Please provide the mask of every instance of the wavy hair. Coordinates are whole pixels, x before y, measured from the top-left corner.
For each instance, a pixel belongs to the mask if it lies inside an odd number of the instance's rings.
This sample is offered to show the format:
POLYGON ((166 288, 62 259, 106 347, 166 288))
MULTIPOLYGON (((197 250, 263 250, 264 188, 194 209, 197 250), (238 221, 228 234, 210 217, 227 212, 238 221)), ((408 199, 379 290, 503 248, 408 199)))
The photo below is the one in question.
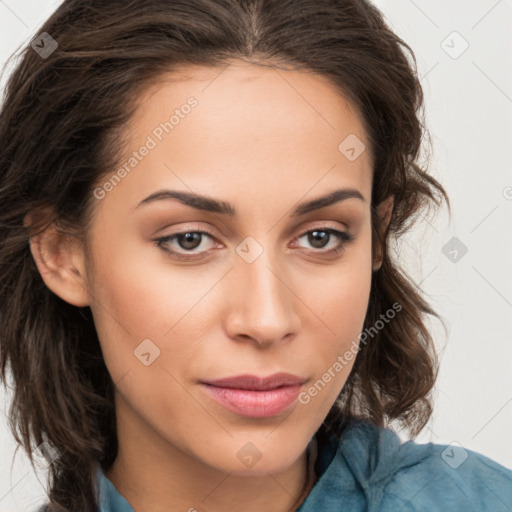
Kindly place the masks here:
POLYGON ((4 384, 12 376, 12 400, 9 412, 10 427, 19 446, 23 446, 33 464, 34 447, 46 442, 60 453, 48 469, 49 511, 97 510, 94 470, 99 463, 106 471, 117 456, 114 386, 104 363, 90 308, 71 305, 47 289, 30 253, 29 238, 52 223, 86 236, 94 209, 93 187, 114 169, 122 148, 121 132, 135 111, 138 95, 167 72, 189 65, 220 67, 232 59, 268 66, 284 65, 326 76, 359 111, 374 154, 372 201, 372 251, 382 250, 383 264, 373 275, 365 328, 370 328, 397 302, 402 311, 368 343, 361 344, 351 373, 340 395, 318 431, 319 437, 341 432, 352 418, 363 418, 383 427, 396 420, 415 437, 424 427, 432 414, 432 393, 438 370, 436 351, 426 323, 426 314, 440 318, 390 252, 399 237, 411 228, 423 210, 450 200, 442 186, 427 171, 428 161, 419 163, 425 137, 430 141, 423 119, 423 95, 413 50, 388 27, 381 12, 367 0, 65 0, 37 32, 49 34, 59 46, 44 58, 30 45, 22 48, 5 88, 0 114, 0 377, 4 384), (376 206, 393 194, 394 206, 387 230, 380 229, 376 206), (23 224, 27 212, 38 212, 33 226, 23 224))

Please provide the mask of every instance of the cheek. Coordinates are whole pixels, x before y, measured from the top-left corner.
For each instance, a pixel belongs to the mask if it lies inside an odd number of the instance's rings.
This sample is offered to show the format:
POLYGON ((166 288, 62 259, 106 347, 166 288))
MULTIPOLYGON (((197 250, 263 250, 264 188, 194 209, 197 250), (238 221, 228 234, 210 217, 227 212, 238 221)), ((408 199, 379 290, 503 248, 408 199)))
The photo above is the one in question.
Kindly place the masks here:
POLYGON ((324 331, 331 333, 331 340, 336 340, 334 346, 339 348, 351 338, 357 335, 362 328, 368 305, 371 286, 372 273, 371 268, 371 241, 368 230, 358 237, 342 256, 338 263, 330 267, 309 268, 303 272, 305 278, 297 279, 297 283, 303 283, 297 291, 314 314, 319 325, 323 325, 324 331))
POLYGON ((362 331, 368 306, 372 278, 371 265, 371 244, 369 236, 362 239, 349 249, 334 272, 330 269, 329 273, 309 277, 300 293, 307 298, 307 306, 315 313, 309 316, 311 325, 303 324, 303 328, 308 332, 303 337, 309 338, 309 347, 301 349, 310 354, 310 360, 314 367, 315 378, 304 392, 302 403, 307 410, 313 407, 322 410, 321 414, 326 414, 345 383, 353 367, 359 346, 359 337, 362 331))
POLYGON ((194 357, 194 343, 190 341, 197 337, 195 323, 190 320, 196 318, 197 310, 193 307, 212 285, 198 279, 195 286, 179 268, 172 271, 160 261, 158 266, 147 263, 147 252, 127 251, 116 251, 116 244, 112 243, 112 250, 98 251, 95 267, 94 294, 96 301, 92 309, 105 363, 119 394, 130 407, 152 421, 154 427, 164 428, 166 421, 172 418, 173 430, 191 432, 191 427, 178 412, 186 409, 194 416, 205 415, 198 403, 185 392, 182 384, 184 372, 194 357))
POLYGON ((184 267, 167 262, 165 254, 151 243, 135 243, 129 236, 116 238, 108 237, 106 227, 104 233, 97 234, 94 243, 94 273, 91 290, 95 301, 91 306, 106 365, 115 384, 130 372, 130 380, 140 379, 141 390, 144 381, 161 389, 169 388, 170 377, 164 369, 181 380, 197 354, 197 344, 193 342, 204 334, 204 327, 214 321, 218 312, 212 303, 212 291, 224 271, 197 267, 184 267), (143 365, 149 362, 149 367, 143 365))
POLYGON ((102 217, 108 219, 98 226, 91 244, 94 248, 93 294, 97 304, 99 323, 116 323, 118 328, 135 338, 159 338, 172 327, 175 322, 184 312, 184 306, 196 296, 194 288, 187 285, 187 274, 166 264, 164 253, 149 240, 143 240, 131 225, 121 228, 123 220, 115 217, 112 211, 111 221, 105 212, 102 217))

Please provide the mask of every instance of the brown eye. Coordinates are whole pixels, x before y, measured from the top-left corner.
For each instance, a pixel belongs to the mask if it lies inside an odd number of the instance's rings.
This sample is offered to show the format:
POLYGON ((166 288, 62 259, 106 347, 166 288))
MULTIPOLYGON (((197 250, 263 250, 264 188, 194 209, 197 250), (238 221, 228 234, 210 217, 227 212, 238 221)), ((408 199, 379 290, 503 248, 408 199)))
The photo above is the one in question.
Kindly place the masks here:
POLYGON ((199 247, 200 247, 205 237, 211 240, 215 240, 212 234, 206 231, 199 230, 195 231, 189 230, 154 239, 153 241, 155 245, 165 251, 168 255, 180 260, 184 260, 201 259, 204 254, 208 252, 208 248, 203 250, 193 251, 199 247))
POLYGON ((351 242, 355 238, 351 234, 330 228, 315 228, 304 233, 297 238, 300 239, 307 236, 307 241, 314 249, 318 249, 319 252, 328 253, 332 251, 337 252, 343 249, 347 243, 351 242), (329 243, 333 237, 333 236, 339 240, 332 248, 322 251, 329 243))
POLYGON ((314 247, 319 249, 323 248, 330 239, 331 238, 331 234, 321 230, 316 230, 308 232, 308 240, 314 247))
POLYGON ((175 237, 178 243, 181 248, 189 250, 197 248, 200 244, 202 240, 201 241, 202 234, 195 232, 188 232, 186 233, 181 233, 176 235, 175 237))

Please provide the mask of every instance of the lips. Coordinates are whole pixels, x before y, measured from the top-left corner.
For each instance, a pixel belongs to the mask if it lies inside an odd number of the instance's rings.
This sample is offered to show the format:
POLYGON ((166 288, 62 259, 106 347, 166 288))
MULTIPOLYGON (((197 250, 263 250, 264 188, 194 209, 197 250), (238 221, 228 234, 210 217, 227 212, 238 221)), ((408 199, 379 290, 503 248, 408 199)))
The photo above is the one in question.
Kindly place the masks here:
POLYGON ((266 377, 261 377, 250 375, 243 375, 203 382, 199 384, 208 397, 228 410, 241 416, 257 418, 262 418, 275 416, 283 412, 296 402, 302 386, 307 380, 294 375, 285 373, 279 373, 266 377))
POLYGON ((267 377, 261 377, 250 375, 242 375, 209 381, 204 381, 205 384, 223 388, 240 389, 258 391, 263 391, 278 388, 284 386, 290 386, 301 385, 307 380, 288 373, 277 373, 267 377))

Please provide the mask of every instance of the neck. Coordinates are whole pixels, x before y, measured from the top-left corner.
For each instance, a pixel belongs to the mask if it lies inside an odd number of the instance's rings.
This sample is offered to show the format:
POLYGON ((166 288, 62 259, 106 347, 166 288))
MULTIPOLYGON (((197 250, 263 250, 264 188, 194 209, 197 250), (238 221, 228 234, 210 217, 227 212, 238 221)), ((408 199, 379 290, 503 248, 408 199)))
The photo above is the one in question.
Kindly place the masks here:
MULTIPOLYGON (((233 473, 228 473, 207 465, 158 436, 145 432, 147 427, 140 418, 131 417, 129 421, 118 422, 118 455, 112 466, 104 473, 121 495, 130 503, 135 512, 157 512, 200 511, 219 512, 239 510, 245 512, 259 512, 263 510, 271 510, 275 512, 294 512, 306 498, 314 484, 312 466, 314 459, 310 459, 311 473, 308 469, 308 453, 306 449, 293 464, 282 472, 260 476, 240 476, 233 473), (119 425, 131 425, 129 431, 119 425)), ((117 413, 135 413, 122 411, 118 408, 117 413)))
POLYGON ((240 477, 214 470, 200 470, 192 464, 181 464, 179 471, 174 471, 167 466, 164 471, 159 468, 144 469, 145 465, 139 465, 135 468, 125 462, 122 456, 118 457, 106 475, 120 493, 131 505, 135 512, 160 512, 164 510, 171 512, 185 511, 194 512, 206 509, 211 512, 219 512, 229 510, 238 510, 246 512, 259 512, 263 510, 272 510, 276 512, 290 512, 296 510, 308 495, 312 486, 307 476, 306 459, 305 455, 298 460, 298 464, 286 473, 264 477, 240 477), (233 504, 241 504, 239 509, 233 508, 233 504))

